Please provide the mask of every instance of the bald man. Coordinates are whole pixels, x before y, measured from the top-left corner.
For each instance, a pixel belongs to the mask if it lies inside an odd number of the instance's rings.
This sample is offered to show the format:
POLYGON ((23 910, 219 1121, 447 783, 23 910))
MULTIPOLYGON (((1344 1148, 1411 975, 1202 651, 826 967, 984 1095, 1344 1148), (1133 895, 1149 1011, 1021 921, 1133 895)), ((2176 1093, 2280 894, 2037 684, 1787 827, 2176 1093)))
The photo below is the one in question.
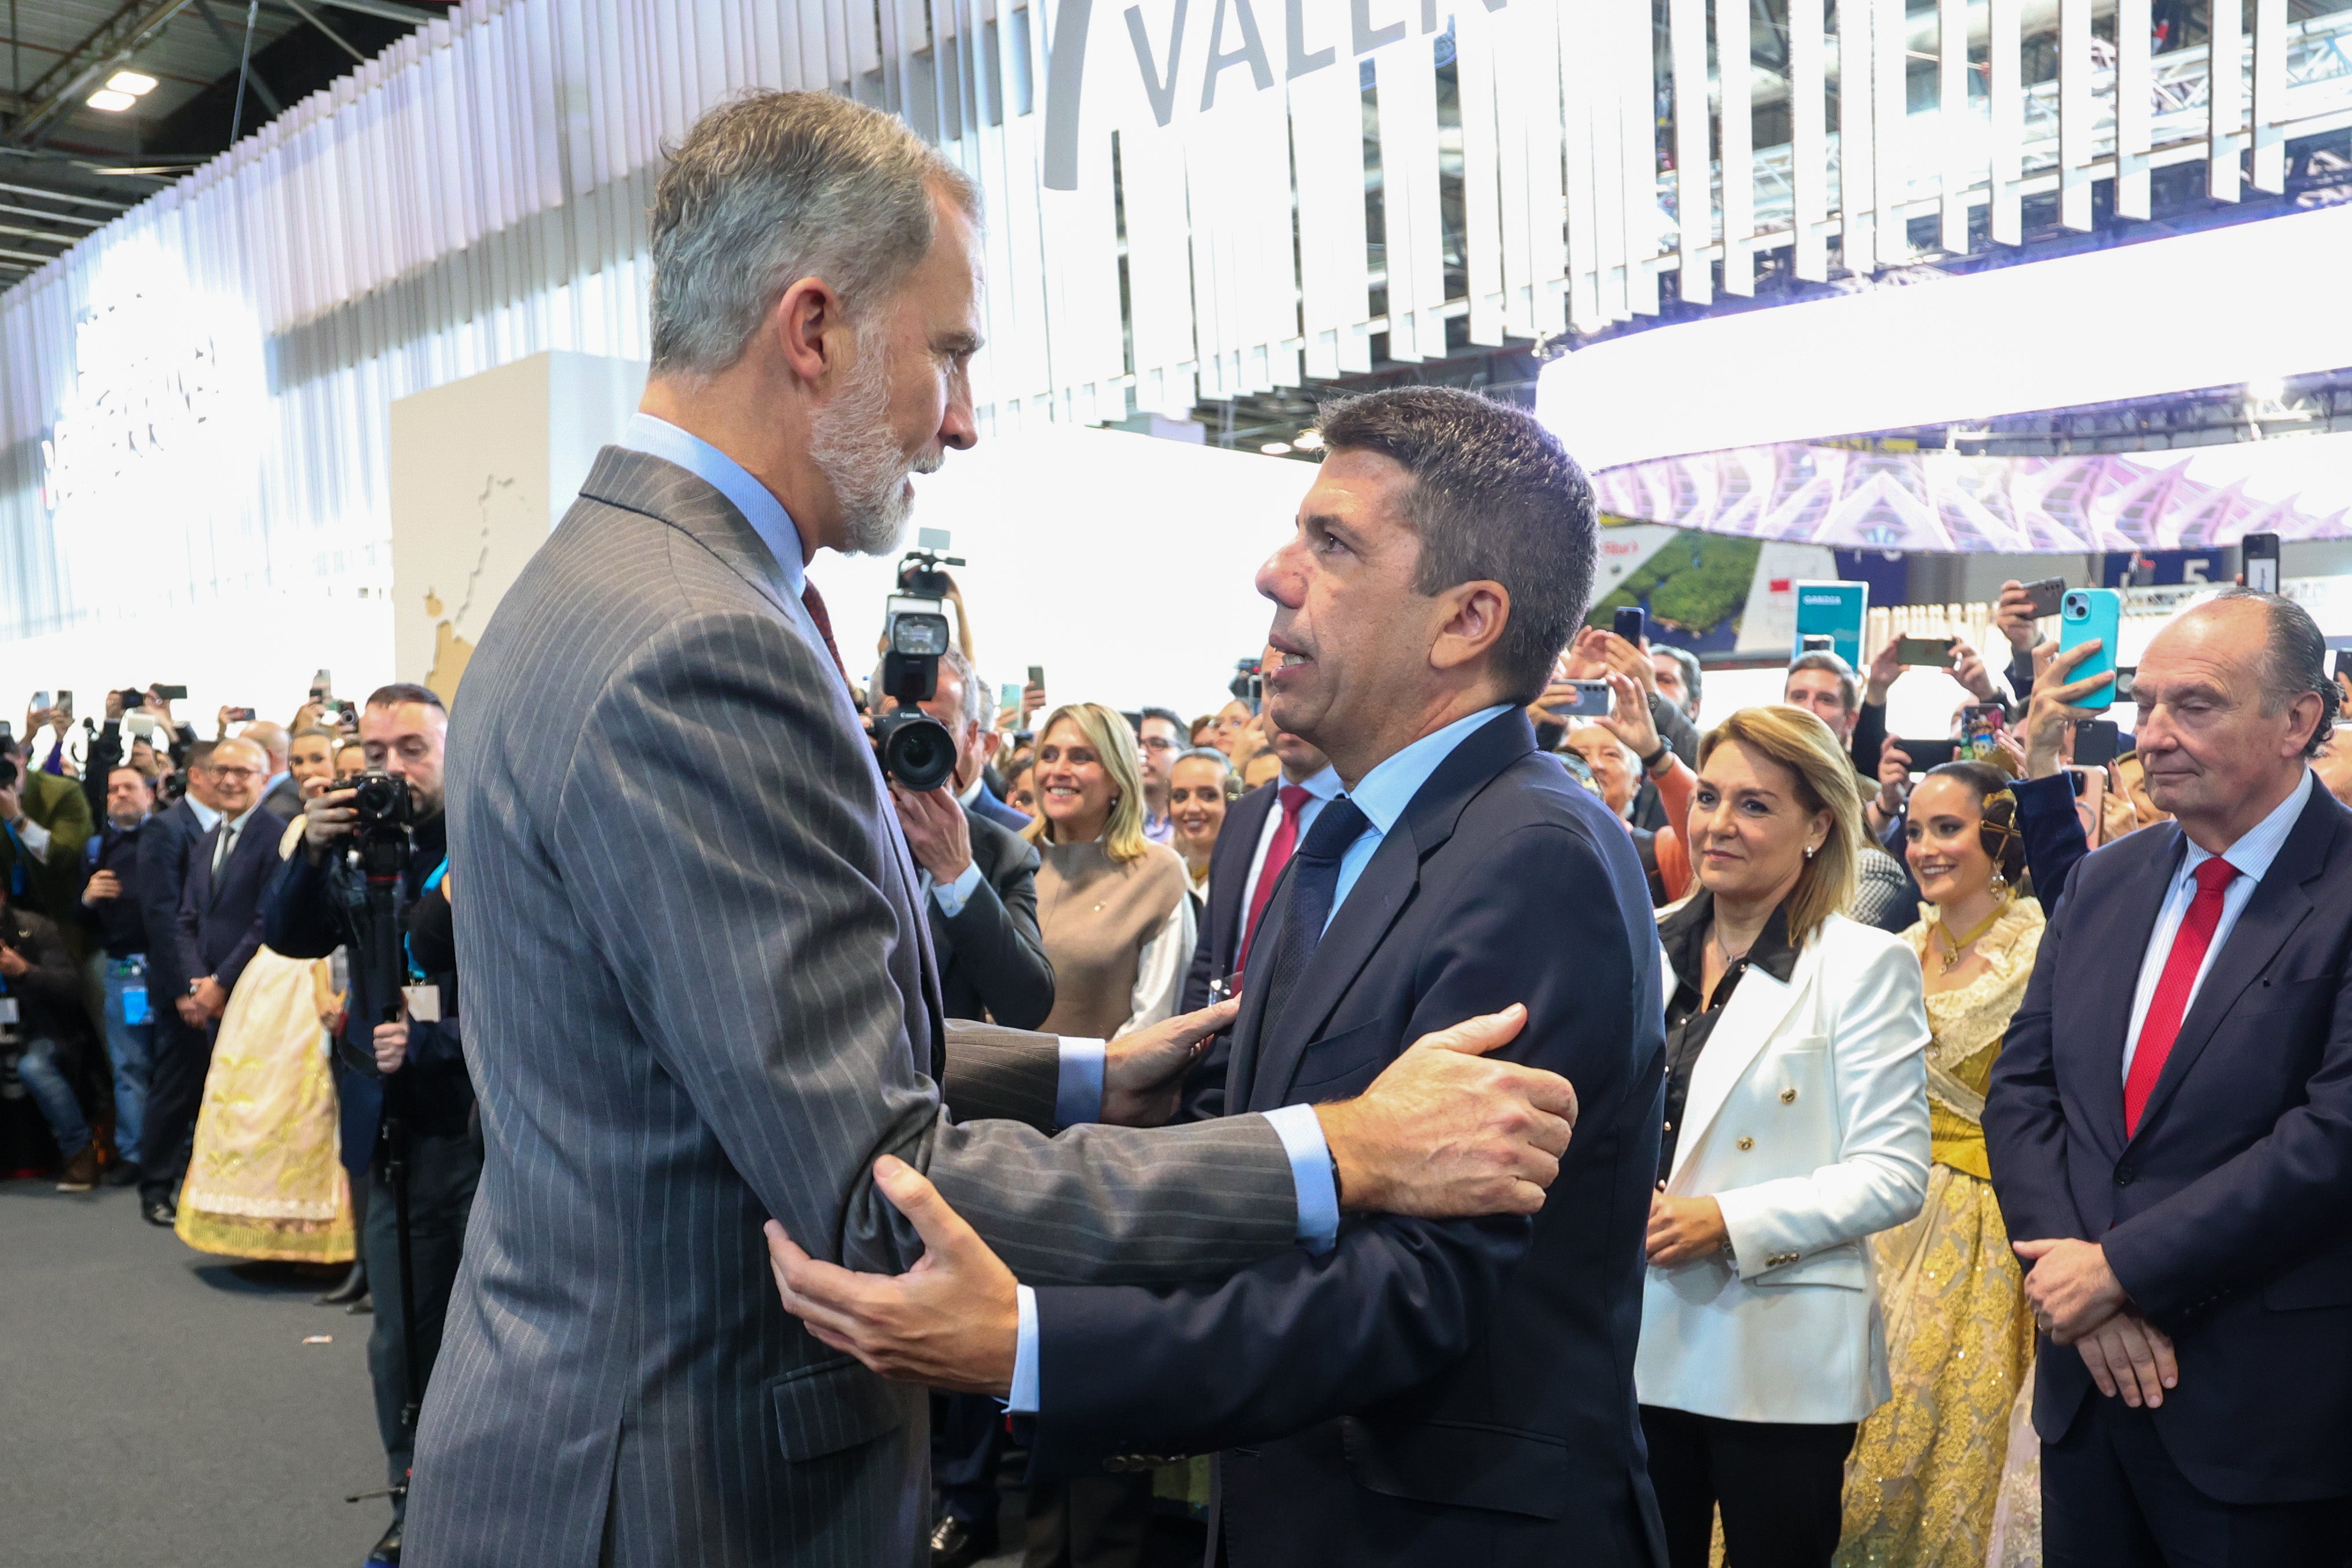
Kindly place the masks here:
POLYGON ((207 755, 191 763, 191 795, 202 786, 216 818, 188 847, 176 921, 180 952, 191 973, 184 994, 173 998, 153 994, 152 1006, 173 1005, 183 1025, 167 1057, 160 1038, 148 1127, 142 1135, 152 1162, 142 1163, 142 1195, 173 1205, 216 1029, 236 980, 261 942, 261 896, 278 864, 278 843, 289 820, 260 804, 271 761, 260 743, 238 736, 217 742, 207 755))

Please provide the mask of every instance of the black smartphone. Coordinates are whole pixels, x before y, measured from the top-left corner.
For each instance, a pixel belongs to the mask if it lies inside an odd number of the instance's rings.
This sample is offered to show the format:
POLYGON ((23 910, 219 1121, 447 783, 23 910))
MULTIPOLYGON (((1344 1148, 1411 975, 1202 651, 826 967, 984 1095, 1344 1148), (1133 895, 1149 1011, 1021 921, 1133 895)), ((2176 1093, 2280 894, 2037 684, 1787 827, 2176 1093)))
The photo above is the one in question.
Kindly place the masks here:
POLYGON ((184 685, 167 685, 159 684, 152 688, 157 699, 165 702, 186 700, 188 694, 187 688, 184 685))
POLYGON ((256 710, 249 707, 231 707, 226 710, 226 716, 229 722, 249 722, 255 720, 256 710))
POLYGON ((1896 647, 1898 662, 1905 666, 1948 668, 1951 665, 1954 640, 1950 638, 1937 638, 1902 637, 1897 639, 1896 647))
POLYGON ((2118 725, 2113 720, 2094 719, 2076 721, 2073 756, 2073 764, 2084 767, 2104 766, 2120 754, 2118 725))
POLYGON ((1027 683, 1029 687, 1042 689, 1044 685, 1044 674, 1043 666, 1032 665, 1027 668, 1027 683))
POLYGON ((1609 683, 1603 680, 1577 680, 1565 683, 1576 692, 1575 700, 1564 706, 1546 705, 1545 711, 1563 720, 1574 717, 1596 717, 1607 715, 1612 710, 1612 696, 1609 683))
POLYGON ((1891 743, 1909 757, 1910 770, 1916 774, 1952 762, 1956 759, 1957 742, 1949 739, 1929 740, 1897 739, 1891 743))
POLYGON ((1616 636, 1633 644, 1637 647, 1643 646, 1646 635, 1646 613, 1640 605, 1621 607, 1614 612, 1612 628, 1616 636))
POLYGON ((2115 701, 2130 702, 2134 700, 2132 689, 2136 667, 2119 667, 2115 672, 2115 679, 2111 689, 2115 701))
POLYGON ((73 716, 73 694, 70 689, 59 689, 56 694, 56 706, 59 712, 69 719, 73 716))
POLYGON ((2063 576, 2048 578, 2023 585, 2032 598, 2033 615, 2037 619, 2059 615, 2062 596, 2067 586, 2066 580, 2063 576))
POLYGON ((1834 637, 1825 634, 1809 634, 1801 638, 1801 652, 1832 651, 1835 644, 1834 637))
POLYGON ((2249 589, 2273 594, 2279 592, 2280 535, 2274 532, 2248 532, 2241 542, 2243 584, 2249 589))

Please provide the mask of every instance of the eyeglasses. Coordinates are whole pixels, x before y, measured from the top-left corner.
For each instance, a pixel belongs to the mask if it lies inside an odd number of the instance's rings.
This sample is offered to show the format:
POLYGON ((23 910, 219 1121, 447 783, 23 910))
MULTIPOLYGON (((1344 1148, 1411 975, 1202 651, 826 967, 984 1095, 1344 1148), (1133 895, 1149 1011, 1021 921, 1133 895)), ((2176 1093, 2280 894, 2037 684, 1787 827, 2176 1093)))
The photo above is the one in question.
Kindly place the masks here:
POLYGON ((1174 740, 1161 736, 1141 738, 1139 744, 1143 749, 1152 751, 1172 751, 1178 749, 1178 744, 1174 740))
POLYGON ((248 782, 261 777, 259 770, 249 767, 241 767, 212 765, 209 770, 215 776, 226 780, 248 782))

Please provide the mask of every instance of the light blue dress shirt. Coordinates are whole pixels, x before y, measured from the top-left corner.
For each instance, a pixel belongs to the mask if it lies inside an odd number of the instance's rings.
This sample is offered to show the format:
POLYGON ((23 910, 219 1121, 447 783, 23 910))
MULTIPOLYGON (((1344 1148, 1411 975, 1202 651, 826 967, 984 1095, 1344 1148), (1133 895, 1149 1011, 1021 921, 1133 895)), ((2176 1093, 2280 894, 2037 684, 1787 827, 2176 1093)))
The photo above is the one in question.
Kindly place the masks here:
MULTIPOLYGON (((2183 1008, 2184 1020, 2213 963, 2308 803, 2315 779, 2306 766, 2300 783, 2280 805, 2221 856, 2240 873, 2224 891, 2222 911, 2183 1008)), ((2142 1030, 2168 957, 2196 892, 2195 871, 2212 856, 2190 841, 2182 865, 2168 889, 2140 968, 2120 1071, 2126 1083, 2142 1030)))
MULTIPOLYGON (((1412 742, 1373 767, 1347 795, 1368 818, 1368 826, 1343 853, 1332 906, 1334 918, 1382 841, 1433 773, 1466 737, 1510 709, 1507 703, 1486 708, 1412 742)), ((1299 1240, 1312 1253, 1327 1251, 1335 1241, 1339 1215, 1328 1145, 1311 1105, 1290 1105, 1265 1113, 1289 1153, 1297 1196, 1299 1240)), ((1038 1327, 1034 1292, 1029 1286, 1016 1286, 1017 1318, 1016 1358, 1006 1405, 1013 1414, 1034 1414, 1038 1407, 1038 1327)), ((1326 797, 1318 791, 1315 810, 1326 797)))

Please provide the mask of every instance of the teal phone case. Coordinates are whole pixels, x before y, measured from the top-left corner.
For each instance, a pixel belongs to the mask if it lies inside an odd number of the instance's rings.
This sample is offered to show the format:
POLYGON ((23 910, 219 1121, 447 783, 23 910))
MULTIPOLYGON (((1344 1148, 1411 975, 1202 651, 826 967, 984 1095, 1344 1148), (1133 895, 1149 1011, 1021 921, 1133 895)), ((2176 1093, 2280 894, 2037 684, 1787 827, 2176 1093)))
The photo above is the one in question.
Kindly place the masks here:
MULTIPOLYGON (((2077 681, 2116 670, 2121 605, 2120 594, 2109 589, 2069 589, 2061 599, 2060 653, 2095 639, 2102 643, 2101 649, 2073 668, 2068 679, 2077 681)), ((2103 711, 2113 705, 2113 683, 2077 700, 2075 707, 2103 711)))

